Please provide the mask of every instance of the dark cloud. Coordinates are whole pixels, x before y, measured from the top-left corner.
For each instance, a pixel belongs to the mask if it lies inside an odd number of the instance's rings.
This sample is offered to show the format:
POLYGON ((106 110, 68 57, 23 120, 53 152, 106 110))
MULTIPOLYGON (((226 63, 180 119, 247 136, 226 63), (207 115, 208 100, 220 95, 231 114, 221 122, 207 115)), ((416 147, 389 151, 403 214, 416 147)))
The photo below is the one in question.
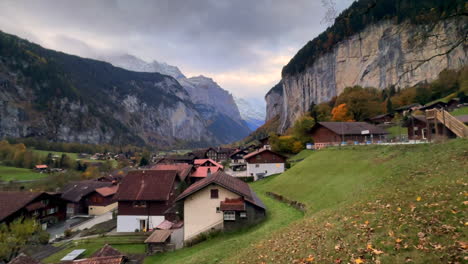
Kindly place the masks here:
MULTIPOLYGON (((182 70, 190 74, 202 74, 216 77, 221 76, 218 82, 235 93, 242 90, 242 86, 249 86, 259 95, 263 93, 280 78, 279 74, 283 63, 293 56, 298 49, 326 27, 321 22, 324 12, 321 0, 296 0, 292 1, 272 0, 188 0, 133 1, 123 0, 93 1, 35 0, 0 1, 0 29, 24 37, 48 47, 85 56, 95 56, 97 52, 121 52, 133 54, 148 61, 155 59, 179 66, 182 70), (241 82, 242 74, 249 74, 248 80, 254 80, 257 73, 262 81, 250 83, 241 82), (236 79, 240 81, 236 89, 236 79), (223 78, 232 82, 224 82, 223 78), (231 78, 233 74, 238 78, 231 78), (270 78, 270 82, 265 81, 270 78)), ((339 10, 352 1, 351 0, 337 1, 339 10)))

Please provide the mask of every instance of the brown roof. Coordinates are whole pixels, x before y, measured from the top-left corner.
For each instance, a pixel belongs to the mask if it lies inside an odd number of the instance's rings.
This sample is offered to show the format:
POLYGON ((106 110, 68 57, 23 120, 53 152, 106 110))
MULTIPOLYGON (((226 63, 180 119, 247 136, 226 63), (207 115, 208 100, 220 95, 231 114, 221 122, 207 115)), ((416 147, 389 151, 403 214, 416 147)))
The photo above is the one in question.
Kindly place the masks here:
POLYGON ((111 247, 110 245, 106 244, 106 245, 92 255, 90 256, 93 257, 101 257, 118 256, 123 256, 123 254, 117 250, 111 247))
POLYGON ((259 149, 244 156, 244 158, 245 160, 255 156, 261 153, 266 152, 270 152, 274 154, 283 158, 287 158, 286 157, 269 149, 265 148, 261 148, 263 149, 259 149))
POLYGON ((166 241, 169 238, 173 231, 171 230, 156 230, 143 242, 148 243, 162 243, 166 241))
POLYGON ((156 228, 159 229, 167 230, 171 229, 174 224, 173 222, 166 220, 165 220, 159 224, 156 228))
POLYGON ((118 190, 118 185, 113 185, 113 186, 97 188, 96 191, 98 193, 102 196, 105 197, 112 195, 114 195, 118 190))
POLYGON ((34 259, 22 253, 16 257, 9 262, 9 264, 41 264, 41 262, 34 259))
POLYGON ((35 199, 40 196, 44 192, 10 192, 0 192, 0 221, 4 220, 7 217, 20 210, 25 207, 35 199))
POLYGON ((118 201, 135 201, 139 200, 144 201, 164 201, 168 200, 174 185, 175 179, 177 176, 177 171, 149 170, 136 170, 134 171, 130 171, 122 181, 116 196, 118 201))
POLYGON ((158 164, 152 167, 151 169, 156 170, 174 170, 178 172, 180 180, 183 181, 185 180, 190 173, 193 167, 193 165, 185 163, 178 163, 174 164, 158 164))
POLYGON ((241 180, 231 176, 221 171, 219 171, 195 183, 190 186, 181 194, 177 197, 176 202, 183 199, 198 191, 211 184, 216 184, 242 196, 247 201, 257 206, 265 209, 266 208, 262 201, 258 197, 248 184, 241 180))
POLYGON ((103 187, 111 186, 113 184, 110 182, 103 182, 92 180, 84 180, 86 181, 82 181, 68 184, 62 190, 62 199, 64 199, 73 202, 78 202, 85 196, 93 192, 97 189, 103 187))
POLYGON ((381 128, 371 124, 364 122, 319 122, 318 125, 325 127, 337 134, 340 135, 361 135, 361 132, 365 130, 369 130, 370 134, 388 134, 388 132, 381 128))
POLYGON ((125 257, 123 256, 106 256, 102 257, 95 257, 77 260, 75 260, 67 263, 80 264, 121 264, 123 261, 124 263, 125 257))

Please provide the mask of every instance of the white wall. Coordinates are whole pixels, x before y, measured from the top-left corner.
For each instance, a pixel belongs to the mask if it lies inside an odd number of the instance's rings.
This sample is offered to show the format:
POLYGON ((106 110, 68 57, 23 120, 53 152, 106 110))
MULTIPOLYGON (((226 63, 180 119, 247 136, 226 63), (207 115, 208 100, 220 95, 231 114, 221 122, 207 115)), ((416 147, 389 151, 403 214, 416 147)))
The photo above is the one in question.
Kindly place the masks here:
POLYGON ((257 173, 264 173, 266 177, 267 176, 272 175, 272 174, 283 173, 285 169, 284 168, 284 163, 247 163, 247 175, 250 176, 254 176, 254 180, 258 180, 257 173))
MULTIPOLYGON (((118 215, 117 218, 117 232, 134 232, 136 229, 140 229, 140 220, 147 220, 148 222, 148 216, 141 215, 137 216, 122 215, 118 215)), ((165 216, 149 216, 149 224, 148 226, 150 229, 155 227, 165 220, 165 216)))
POLYGON ((211 184, 203 189, 187 197, 184 201, 184 240, 190 240, 200 233, 208 231, 212 228, 219 229, 223 227, 223 212, 216 212, 216 207, 220 207, 220 202, 225 200, 225 198, 238 198, 240 196, 225 189, 217 185, 211 184), (211 189, 218 189, 218 199, 211 199, 211 189))

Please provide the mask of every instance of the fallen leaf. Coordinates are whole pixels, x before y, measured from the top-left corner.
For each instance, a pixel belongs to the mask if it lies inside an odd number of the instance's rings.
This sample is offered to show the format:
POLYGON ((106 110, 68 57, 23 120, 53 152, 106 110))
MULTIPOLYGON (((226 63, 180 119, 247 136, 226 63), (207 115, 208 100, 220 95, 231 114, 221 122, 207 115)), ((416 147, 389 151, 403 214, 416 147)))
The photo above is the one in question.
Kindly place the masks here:
POLYGON ((353 261, 357 264, 361 264, 364 263, 364 260, 360 258, 358 258, 353 261))
POLYGON ((396 243, 401 243, 403 240, 404 239, 398 238, 394 241, 396 241, 396 243))
POLYGON ((421 197, 419 195, 416 199, 416 201, 419 201, 417 202, 421 201, 421 197))

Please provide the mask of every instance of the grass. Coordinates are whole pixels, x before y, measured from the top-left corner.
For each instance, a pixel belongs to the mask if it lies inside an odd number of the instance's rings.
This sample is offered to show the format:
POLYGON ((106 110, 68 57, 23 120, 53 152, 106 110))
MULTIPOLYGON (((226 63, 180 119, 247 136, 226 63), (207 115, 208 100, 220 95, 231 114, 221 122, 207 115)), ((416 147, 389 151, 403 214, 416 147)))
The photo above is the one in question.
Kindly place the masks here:
POLYGON ((176 263, 232 263, 239 257, 239 253, 250 245, 264 239, 268 239, 272 233, 286 226, 292 222, 302 217, 302 213, 284 204, 278 202, 266 196, 264 193, 266 191, 265 186, 268 182, 274 180, 274 176, 252 184, 253 188, 266 205, 268 209, 267 219, 263 223, 248 229, 231 233, 227 233, 221 234, 207 241, 201 243, 189 248, 185 248, 174 252, 148 257, 144 260, 146 264, 153 263, 163 264, 176 263))
MULTIPOLYGON (((105 162, 105 160, 95 160, 83 158, 80 158, 78 157, 79 153, 63 152, 52 151, 44 150, 32 150, 35 152, 45 157, 50 153, 53 155, 57 155, 57 156, 61 157, 62 154, 66 154, 70 159, 75 160, 80 160, 84 162, 89 162, 93 163, 98 162, 105 162)), ((117 161, 115 160, 111 160, 113 167, 116 167, 117 165, 117 161)))
POLYGON ((416 263, 462 263, 467 240, 466 217, 466 187, 468 180, 468 140, 458 139, 447 143, 397 146, 358 146, 341 149, 330 149, 317 151, 288 171, 268 182, 264 188, 306 204, 308 211, 305 218, 292 224, 242 251, 237 263, 416 263))
POLYGON ((457 109, 456 109, 450 113, 453 115, 456 116, 464 115, 468 115, 468 107, 462 107, 457 109))
POLYGON ((35 172, 29 169, 20 168, 5 166, 0 166, 0 180, 3 181, 7 181, 28 180, 33 180, 42 178, 47 177, 47 174, 43 174, 35 172))
POLYGON ((101 237, 83 240, 68 242, 66 248, 48 257, 41 262, 46 263, 56 263, 60 262, 61 257, 62 258, 73 250, 78 249, 87 249, 81 257, 85 258, 90 256, 106 244, 110 245, 121 252, 127 254, 145 254, 145 245, 143 242, 146 237, 135 235, 137 236, 113 236, 101 237))
POLYGON ((408 135, 408 128, 406 127, 396 126, 392 126, 388 128, 385 130, 391 134, 389 136, 393 138, 395 137, 406 136, 408 135))
POLYGON ((306 150, 303 150, 297 154, 289 158, 288 160, 290 163, 292 168, 292 166, 293 166, 304 159, 311 155, 314 151, 315 150, 310 150, 304 149, 306 150))

